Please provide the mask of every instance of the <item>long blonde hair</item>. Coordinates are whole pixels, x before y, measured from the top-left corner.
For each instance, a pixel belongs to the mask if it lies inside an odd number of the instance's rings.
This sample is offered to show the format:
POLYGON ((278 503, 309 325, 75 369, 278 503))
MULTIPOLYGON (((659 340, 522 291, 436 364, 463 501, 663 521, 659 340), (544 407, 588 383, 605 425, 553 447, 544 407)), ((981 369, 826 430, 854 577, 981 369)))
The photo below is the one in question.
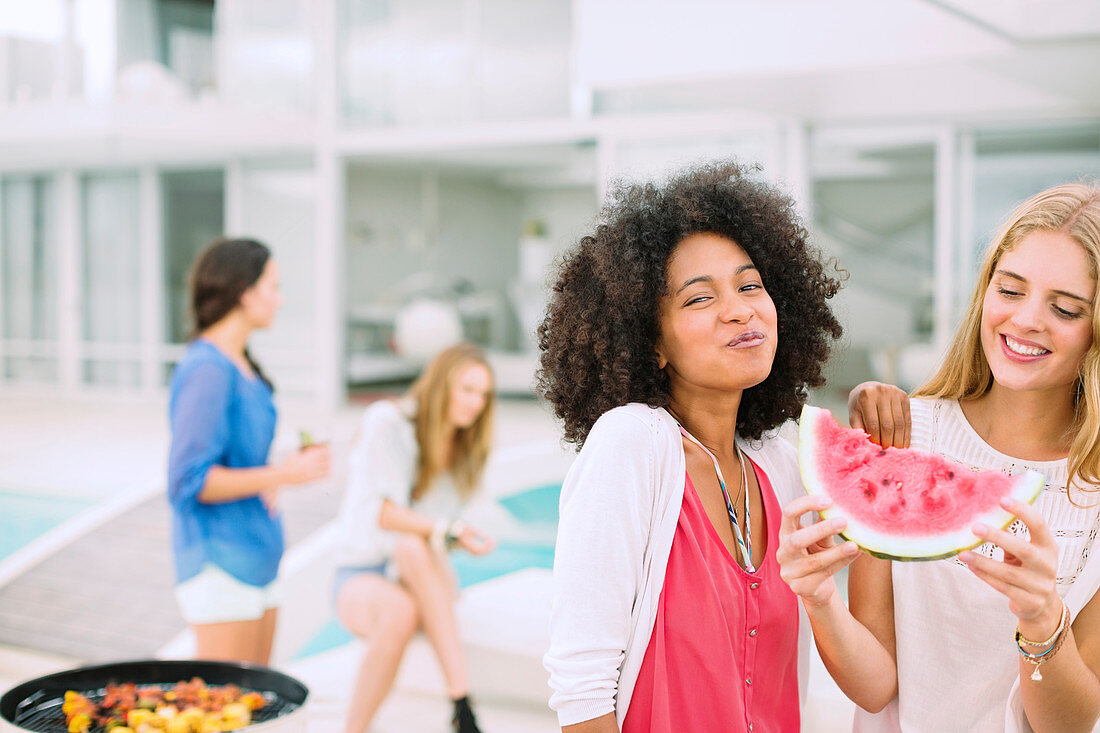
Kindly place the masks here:
POLYGON ((491 389, 481 413, 470 427, 456 429, 450 446, 445 445, 448 435, 448 412, 455 379, 462 369, 472 364, 478 364, 491 371, 482 351, 471 344, 461 343, 446 349, 434 357, 411 387, 408 394, 415 402, 415 412, 412 418, 419 451, 416 476, 411 495, 414 500, 423 496, 435 478, 447 468, 444 464, 449 453, 449 471, 461 496, 467 497, 473 493, 480 481, 488 455, 490 446, 495 398, 491 389))
MULTIPOLYGON (((1096 278, 1100 267, 1100 188, 1093 184, 1078 183, 1059 185, 1039 193, 1018 207, 1008 218, 988 248, 966 313, 938 371, 914 392, 914 396, 953 399, 970 399, 982 396, 992 387, 993 376, 981 346, 981 326, 985 294, 1001 257, 1034 231, 1065 232, 1084 249, 1088 257, 1091 277, 1096 278)), ((1076 397, 1076 418, 1068 465, 1071 486, 1078 479, 1085 484, 1100 484, 1100 286, 1092 303, 1092 344, 1080 363, 1076 397)))

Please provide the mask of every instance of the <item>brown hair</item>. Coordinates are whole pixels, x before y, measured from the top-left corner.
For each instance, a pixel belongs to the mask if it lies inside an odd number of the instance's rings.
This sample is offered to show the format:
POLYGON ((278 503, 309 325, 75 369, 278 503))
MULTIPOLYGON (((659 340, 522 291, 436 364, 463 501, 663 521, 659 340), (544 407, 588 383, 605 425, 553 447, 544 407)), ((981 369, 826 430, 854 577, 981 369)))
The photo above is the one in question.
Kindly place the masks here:
MULTIPOLYGON (((241 296, 259 280, 271 255, 270 250, 263 244, 255 240, 242 238, 236 239, 220 237, 207 244, 194 261, 189 278, 192 315, 194 325, 191 338, 195 338, 203 331, 220 321, 239 305, 241 296)), ((246 349, 243 355, 258 377, 273 389, 272 383, 246 349)))
MULTIPOLYGON (((454 381, 461 370, 474 363, 483 366, 492 373, 483 352, 472 344, 460 343, 446 349, 432 359, 410 389, 408 395, 415 400, 414 429, 419 451, 416 476, 411 495, 414 500, 423 496, 436 476, 444 470, 445 444, 448 428, 447 417, 454 381)), ((455 429, 450 449, 450 471, 460 495, 466 498, 473 493, 480 481, 489 454, 495 398, 491 389, 483 410, 471 427, 455 429)))
POLYGON ((668 375, 658 366, 656 346, 659 335, 659 300, 667 290, 667 263, 680 242, 694 233, 713 233, 736 242, 751 258, 778 313, 778 343, 771 371, 764 381, 744 391, 737 419, 737 433, 752 440, 798 416, 809 389, 824 384, 823 366, 833 343, 843 332, 828 303, 841 286, 817 249, 813 247, 789 197, 758 179, 754 169, 727 162, 690 168, 660 184, 625 185, 614 191, 591 231, 563 258, 538 338, 541 352, 537 386, 564 424, 564 439, 581 447, 597 418, 612 408, 634 402, 665 408, 671 399, 668 375))
MULTIPOLYGON (((914 396, 953 399, 972 399, 984 395, 992 386, 993 376, 981 345, 981 328, 984 298, 1000 258, 1035 231, 1065 232, 1085 250, 1090 264, 1090 273, 1095 280, 1100 266, 1100 189, 1094 185, 1078 183, 1059 185, 1041 192, 1019 206, 1008 218, 987 249, 967 311, 937 372, 914 392, 914 396)), ((1076 423, 1069 428, 1076 431, 1070 450, 1069 463, 1070 485, 1077 479, 1088 484, 1100 484, 1100 288, 1092 305, 1093 343, 1080 364, 1076 398, 1078 413, 1076 423)))

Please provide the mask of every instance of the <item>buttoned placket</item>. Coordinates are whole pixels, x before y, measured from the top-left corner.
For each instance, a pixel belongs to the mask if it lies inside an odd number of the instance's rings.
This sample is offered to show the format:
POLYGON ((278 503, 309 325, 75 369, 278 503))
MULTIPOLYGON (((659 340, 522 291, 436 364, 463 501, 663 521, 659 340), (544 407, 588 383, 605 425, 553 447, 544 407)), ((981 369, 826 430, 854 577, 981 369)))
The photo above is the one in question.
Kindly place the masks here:
POLYGON ((745 649, 745 693, 744 697, 747 729, 751 732, 753 725, 751 719, 753 715, 753 680, 757 655, 758 632, 760 621, 759 581, 752 579, 747 585, 748 591, 745 595, 745 632, 746 636, 745 649))

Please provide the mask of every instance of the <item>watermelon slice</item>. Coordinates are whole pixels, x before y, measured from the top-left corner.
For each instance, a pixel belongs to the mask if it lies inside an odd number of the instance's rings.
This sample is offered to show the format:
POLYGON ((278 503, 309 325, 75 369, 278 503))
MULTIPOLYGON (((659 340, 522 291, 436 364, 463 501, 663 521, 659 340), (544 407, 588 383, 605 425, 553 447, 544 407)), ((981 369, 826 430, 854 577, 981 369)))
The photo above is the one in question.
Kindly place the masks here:
POLYGON ((1031 504, 1045 485, 1043 476, 1033 470, 1013 477, 996 470, 974 471, 936 455, 912 449, 882 448, 872 442, 864 431, 842 428, 826 410, 806 405, 801 413, 799 435, 799 461, 804 484, 809 494, 827 494, 834 503, 821 514, 826 518, 845 517, 848 525, 841 535, 877 557, 896 560, 934 560, 950 557, 982 542, 970 529, 977 521, 998 528, 1008 527, 1014 517, 999 505, 1006 495, 1031 504))

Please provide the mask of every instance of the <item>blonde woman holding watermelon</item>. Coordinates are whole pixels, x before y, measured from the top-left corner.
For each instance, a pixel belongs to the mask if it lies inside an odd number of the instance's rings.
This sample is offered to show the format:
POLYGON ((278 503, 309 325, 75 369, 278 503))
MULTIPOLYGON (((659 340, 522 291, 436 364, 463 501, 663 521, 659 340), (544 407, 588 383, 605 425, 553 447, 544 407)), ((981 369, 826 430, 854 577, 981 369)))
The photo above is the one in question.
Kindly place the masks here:
POLYGON ((779 555, 785 580, 803 600, 824 662, 842 689, 859 705, 854 729, 862 733, 909 731, 1023 732, 1093 730, 1100 715, 1100 579, 1100 508, 1096 493, 1100 479, 1100 315, 1096 276, 1100 266, 1100 188, 1070 183, 1044 191, 1017 208, 988 250, 969 309, 939 371, 908 400, 894 387, 869 382, 852 391, 849 420, 883 445, 911 445, 976 469, 993 469, 1015 474, 1031 468, 1045 475, 1048 485, 1033 506, 1011 501, 1004 506, 1019 518, 1007 531, 976 525, 974 531, 986 543, 946 560, 915 563, 888 562, 863 554, 852 565, 849 581, 850 611, 839 598, 832 575, 847 562, 830 536, 844 527, 841 519, 800 528, 796 517, 824 505, 817 497, 803 497, 787 505, 779 555))

